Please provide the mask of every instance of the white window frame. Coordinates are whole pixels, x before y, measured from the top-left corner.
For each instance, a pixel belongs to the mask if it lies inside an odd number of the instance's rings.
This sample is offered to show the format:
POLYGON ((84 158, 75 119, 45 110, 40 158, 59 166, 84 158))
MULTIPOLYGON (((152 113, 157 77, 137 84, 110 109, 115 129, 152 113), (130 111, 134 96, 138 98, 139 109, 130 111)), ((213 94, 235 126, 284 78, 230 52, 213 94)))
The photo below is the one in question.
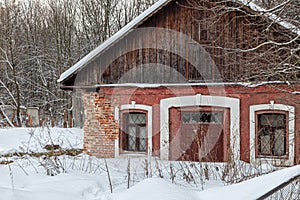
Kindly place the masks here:
POLYGON ((291 166, 294 164, 294 160, 295 136, 295 110, 294 106, 287 105, 283 104, 275 104, 272 102, 269 104, 264 104, 254 105, 250 106, 250 158, 250 162, 253 164, 267 164, 280 165, 291 166), (261 157, 257 158, 256 155, 256 129, 256 112, 259 112, 258 111, 262 112, 265 111, 269 111, 267 112, 274 111, 275 114, 277 110, 278 111, 284 111, 288 112, 288 125, 287 123, 288 129, 288 138, 287 136, 288 142, 288 158, 283 158, 270 157, 266 156, 265 158, 261 157))
MULTIPOLYGON (((139 110, 146 111, 147 113, 147 140, 148 144, 147 148, 148 156, 152 156, 152 148, 153 150, 152 143, 152 123, 153 119, 152 110, 152 106, 145 105, 132 103, 133 104, 129 104, 121 105, 121 107, 115 107, 115 120, 118 121, 119 121, 119 119, 120 111, 129 110, 127 111, 134 110, 139 110)), ((119 138, 119 136, 115 141, 115 157, 120 157, 119 138)))

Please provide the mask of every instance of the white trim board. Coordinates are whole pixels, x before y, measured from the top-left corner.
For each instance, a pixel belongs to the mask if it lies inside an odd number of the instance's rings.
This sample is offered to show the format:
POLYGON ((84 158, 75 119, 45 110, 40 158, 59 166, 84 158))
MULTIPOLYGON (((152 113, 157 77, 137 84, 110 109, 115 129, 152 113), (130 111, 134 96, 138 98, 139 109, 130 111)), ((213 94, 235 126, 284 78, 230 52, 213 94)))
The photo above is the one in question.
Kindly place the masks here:
POLYGON ((290 166, 294 164, 294 160, 295 132, 294 130, 295 126, 295 110, 294 106, 292 106, 281 104, 273 104, 269 103, 271 104, 264 104, 254 105, 250 106, 250 162, 254 164, 267 163, 277 165, 283 165, 290 166), (255 112, 257 112, 258 111, 287 111, 289 116, 288 132, 289 136, 288 138, 289 146, 289 155, 288 159, 264 158, 256 158, 255 149, 256 151, 255 144, 255 136, 256 132, 255 127, 255 112))
POLYGON ((233 98, 221 96, 209 96, 198 94, 193 96, 185 96, 162 99, 160 103, 160 155, 161 159, 166 160, 170 159, 169 158, 169 109, 172 107, 200 106, 210 106, 221 107, 230 109, 230 146, 232 150, 235 161, 240 159, 240 100, 236 98, 233 98))
MULTIPOLYGON (((152 156, 152 148, 153 150, 152 143, 152 134, 153 136, 152 129, 152 120, 153 122, 152 106, 145 105, 141 104, 128 104, 124 105, 121 105, 120 109, 117 107, 115 107, 115 120, 119 121, 119 111, 126 110, 131 110, 131 109, 147 111, 147 120, 148 118, 147 125, 147 132, 148 146, 147 148, 148 152, 148 156, 152 156)), ((120 156, 119 153, 120 149, 119 148, 119 139, 117 139, 115 143, 115 157, 119 157, 120 156)))

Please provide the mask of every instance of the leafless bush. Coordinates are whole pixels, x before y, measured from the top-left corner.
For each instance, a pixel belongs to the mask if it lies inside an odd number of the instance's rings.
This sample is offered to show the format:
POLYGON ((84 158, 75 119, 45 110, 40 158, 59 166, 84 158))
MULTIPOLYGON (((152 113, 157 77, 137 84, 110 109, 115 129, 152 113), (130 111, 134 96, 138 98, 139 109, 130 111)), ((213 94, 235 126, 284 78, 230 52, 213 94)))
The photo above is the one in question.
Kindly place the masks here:
POLYGON ((159 178, 164 178, 163 172, 161 167, 160 166, 160 165, 157 159, 155 159, 155 165, 156 171, 157 173, 159 178))
POLYGON ((44 167, 46 171, 46 174, 49 176, 53 176, 57 175, 61 173, 61 169, 64 170, 64 169, 60 162, 59 162, 57 157, 55 156, 56 157, 51 157, 43 156, 40 161, 40 165, 44 167))

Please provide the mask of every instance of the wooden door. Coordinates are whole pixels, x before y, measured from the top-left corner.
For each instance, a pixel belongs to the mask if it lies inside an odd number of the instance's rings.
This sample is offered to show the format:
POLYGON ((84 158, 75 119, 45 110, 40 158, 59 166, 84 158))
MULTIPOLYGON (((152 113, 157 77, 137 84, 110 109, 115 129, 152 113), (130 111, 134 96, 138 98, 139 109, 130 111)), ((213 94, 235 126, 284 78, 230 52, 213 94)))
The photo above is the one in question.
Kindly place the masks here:
POLYGON ((180 135, 180 147, 183 153, 181 159, 184 160, 196 161, 215 162, 220 162, 224 161, 224 155, 223 146, 224 142, 223 121, 223 112, 183 112, 181 115, 182 117, 180 135))

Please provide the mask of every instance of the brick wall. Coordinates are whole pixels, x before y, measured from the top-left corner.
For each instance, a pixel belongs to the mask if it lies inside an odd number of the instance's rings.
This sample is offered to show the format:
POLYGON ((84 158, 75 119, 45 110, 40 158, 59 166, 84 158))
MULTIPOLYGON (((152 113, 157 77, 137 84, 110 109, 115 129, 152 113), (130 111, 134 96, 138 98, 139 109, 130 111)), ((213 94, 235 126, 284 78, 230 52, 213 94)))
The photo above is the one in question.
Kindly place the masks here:
MULTIPOLYGON (((193 95, 197 94, 210 95, 220 95, 218 91, 218 87, 212 88, 209 92, 206 87, 193 87, 193 90, 187 90, 186 87, 167 88, 163 87, 155 88, 146 88, 124 87, 117 88, 109 87, 104 87, 98 92, 83 92, 83 99, 85 107, 85 119, 84 130, 85 134, 84 149, 86 153, 99 157, 115 157, 115 140, 119 134, 119 122, 114 120, 114 110, 115 106, 129 104, 133 101, 140 104, 152 106, 153 110, 153 135, 152 139, 153 143, 153 155, 159 156, 160 152, 160 100, 181 95, 193 95)), ((286 104, 295 106, 296 110, 295 129, 296 138, 295 151, 295 164, 300 162, 300 116, 299 112, 300 108, 299 99, 299 95, 292 95, 291 93, 285 92, 288 88, 262 86, 251 88, 240 86, 230 86, 225 88, 226 93, 224 95, 240 99, 241 117, 240 132, 241 130, 241 159, 249 163, 250 141, 249 109, 250 105, 265 104, 273 100, 278 104, 286 104)))
POLYGON ((101 92, 82 92, 82 98, 84 103, 85 109, 84 135, 84 152, 93 156, 106 158, 115 156, 115 140, 118 138, 119 124, 116 120, 115 122, 114 110, 115 104, 116 106, 117 99, 111 95, 106 95, 101 92))

